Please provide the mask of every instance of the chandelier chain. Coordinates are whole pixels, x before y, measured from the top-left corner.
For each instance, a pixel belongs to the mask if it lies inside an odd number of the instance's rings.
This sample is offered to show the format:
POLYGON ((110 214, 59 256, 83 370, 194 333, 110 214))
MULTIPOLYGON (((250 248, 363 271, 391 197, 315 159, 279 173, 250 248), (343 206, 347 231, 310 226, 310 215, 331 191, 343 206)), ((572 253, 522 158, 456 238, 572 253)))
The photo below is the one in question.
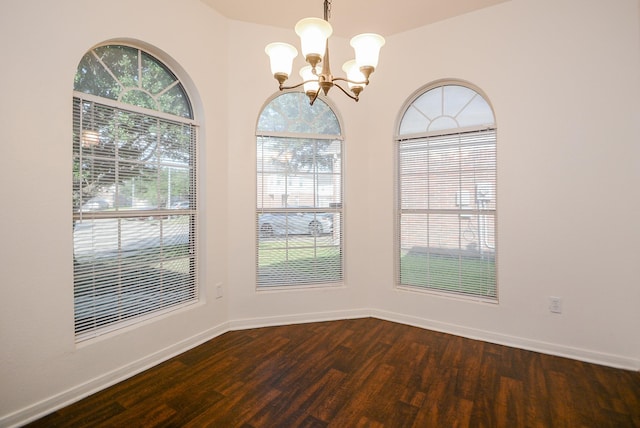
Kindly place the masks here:
POLYGON ((331 15, 331 0, 325 0, 324 3, 324 20, 327 21, 328 21, 331 15))

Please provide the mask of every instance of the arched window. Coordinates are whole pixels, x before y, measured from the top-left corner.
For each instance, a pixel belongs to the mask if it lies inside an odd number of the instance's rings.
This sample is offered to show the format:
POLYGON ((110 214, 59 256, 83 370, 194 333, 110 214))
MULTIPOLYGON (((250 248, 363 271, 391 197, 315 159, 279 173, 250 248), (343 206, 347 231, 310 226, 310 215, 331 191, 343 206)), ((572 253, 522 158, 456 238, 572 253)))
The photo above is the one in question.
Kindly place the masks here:
POLYGON ((196 128, 189 99, 181 82, 167 66, 148 53, 132 46, 106 45, 89 50, 79 63, 75 77, 73 103, 73 217, 75 334, 78 342, 197 301, 196 128))
POLYGON ((296 92, 279 94, 266 105, 259 116, 257 127, 257 207, 256 216, 257 252, 257 286, 263 287, 327 284, 341 282, 343 277, 342 242, 342 140, 339 121, 333 110, 320 98, 311 107, 305 94, 296 92))
POLYGON ((483 95, 468 85, 457 82, 447 82, 430 86, 421 91, 408 102, 400 120, 396 139, 397 161, 397 250, 398 263, 397 282, 399 286, 422 289, 491 300, 497 300, 496 264, 496 129, 493 111, 483 95))

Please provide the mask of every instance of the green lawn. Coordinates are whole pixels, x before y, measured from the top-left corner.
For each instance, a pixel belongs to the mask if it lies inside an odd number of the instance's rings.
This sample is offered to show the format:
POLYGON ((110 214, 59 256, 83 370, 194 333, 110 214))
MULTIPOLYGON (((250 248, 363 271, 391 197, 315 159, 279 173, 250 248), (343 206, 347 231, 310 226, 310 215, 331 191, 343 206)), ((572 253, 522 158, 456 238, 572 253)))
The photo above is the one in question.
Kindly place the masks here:
POLYGON ((332 245, 331 236, 321 237, 316 240, 312 237, 294 237, 288 240, 278 238, 260 240, 259 246, 258 273, 258 283, 265 286, 271 285, 321 283, 336 282, 342 281, 342 272, 340 248, 332 245), (315 242, 319 246, 314 246, 315 242))
MULTIPOLYGON (((491 256, 483 258, 476 256, 459 256, 412 251, 403 253, 400 263, 400 284, 488 298, 496 298, 496 285, 495 260, 491 256)), ((340 248, 335 246, 313 247, 314 239, 310 237, 295 237, 288 240, 277 238, 259 240, 258 278, 259 285, 271 285, 287 283, 316 283, 341 281, 342 277, 340 248)), ((332 241, 326 240, 327 246, 332 241)))
POLYGON ((495 260, 491 257, 456 256, 452 255, 413 252, 409 251, 400 259, 400 284, 431 289, 492 298, 496 296, 495 260))

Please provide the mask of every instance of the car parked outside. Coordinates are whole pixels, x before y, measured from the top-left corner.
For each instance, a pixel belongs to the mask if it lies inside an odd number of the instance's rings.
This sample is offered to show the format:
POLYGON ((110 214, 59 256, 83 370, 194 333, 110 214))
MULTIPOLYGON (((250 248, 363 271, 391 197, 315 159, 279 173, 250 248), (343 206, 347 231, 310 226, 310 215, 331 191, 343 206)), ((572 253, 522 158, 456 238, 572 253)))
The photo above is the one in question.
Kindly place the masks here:
POLYGON ((187 199, 187 201, 178 201, 171 204, 170 208, 173 209, 189 209, 190 207, 190 203, 187 199))
POLYGON ((82 211, 86 212, 89 211, 99 211, 106 210, 110 208, 110 204, 107 200, 102 198, 94 197, 85 202, 82 206, 82 211))
POLYGON ((258 215, 259 231, 260 237, 272 237, 278 235, 306 235, 319 236, 333 231, 333 214, 329 213, 299 212, 279 212, 277 213, 266 213, 258 215))

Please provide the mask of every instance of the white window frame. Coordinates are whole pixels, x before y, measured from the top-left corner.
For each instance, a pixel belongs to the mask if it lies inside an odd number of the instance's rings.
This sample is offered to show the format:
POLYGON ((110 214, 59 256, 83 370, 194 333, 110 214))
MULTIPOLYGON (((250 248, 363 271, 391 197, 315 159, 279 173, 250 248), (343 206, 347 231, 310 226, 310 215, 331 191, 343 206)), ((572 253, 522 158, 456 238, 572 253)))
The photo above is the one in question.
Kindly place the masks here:
POLYGON ((405 103, 400 113, 395 140, 396 169, 395 268, 396 288, 494 303, 498 303, 497 260, 497 132, 494 113, 485 96, 478 88, 466 82, 448 80, 435 82, 420 89, 405 103), (460 92, 474 98, 466 103, 446 102, 447 87, 461 87, 460 92), (446 165, 441 159, 451 159, 458 163, 439 172, 429 165, 446 165), (469 158, 471 152, 483 165, 470 167, 463 159, 469 158), (470 115, 471 110, 475 110, 476 118, 470 115))
MULTIPOLYGON (((141 57, 154 60, 167 72, 167 78, 176 78, 166 89, 180 87, 184 108, 178 109, 183 115, 127 104, 118 99, 107 98, 74 90, 73 129, 74 186, 73 232, 74 246, 74 313, 76 342, 81 342, 170 312, 197 302, 199 298, 198 270, 197 149, 197 123, 192 117, 192 109, 184 87, 167 65, 149 53, 134 46, 112 44, 97 47, 122 47, 138 52, 138 77, 142 76, 141 57), (138 185, 155 186, 155 190, 147 190, 147 195, 155 195, 155 202, 148 203, 132 194, 137 182, 135 171, 126 180, 123 175, 126 167, 147 171, 146 176, 157 177, 151 181, 137 181, 138 185), (116 177, 101 183, 95 176, 107 174, 110 170, 116 177), (138 149, 127 149, 127 143, 140 144, 138 149), (173 150, 176 155, 170 155, 167 150, 173 150), (131 194, 124 191, 131 186, 131 194)), ((161 108, 158 100, 167 91, 152 93, 141 85, 130 89, 148 93, 148 99, 155 100, 155 108, 161 108)), ((96 63, 103 64, 93 48, 87 53, 96 63)), ((103 66, 115 78, 107 63, 103 66)), ((127 88, 119 81, 124 93, 127 88)))

